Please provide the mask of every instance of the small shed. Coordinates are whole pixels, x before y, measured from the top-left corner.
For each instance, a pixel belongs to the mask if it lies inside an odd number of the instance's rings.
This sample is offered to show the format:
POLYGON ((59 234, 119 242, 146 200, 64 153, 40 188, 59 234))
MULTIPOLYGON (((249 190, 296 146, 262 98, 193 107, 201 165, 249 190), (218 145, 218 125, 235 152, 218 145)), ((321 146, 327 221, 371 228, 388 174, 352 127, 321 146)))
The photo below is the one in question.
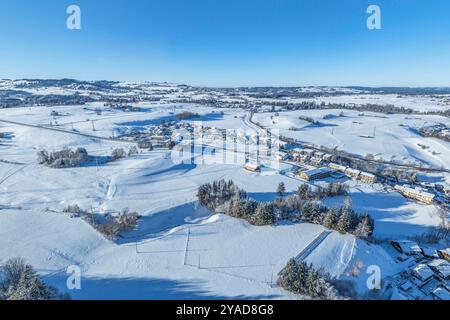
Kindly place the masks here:
POLYGON ((391 241, 391 245, 402 254, 411 255, 417 255, 422 253, 422 251, 418 244, 416 242, 408 240, 393 240, 395 241, 391 241))

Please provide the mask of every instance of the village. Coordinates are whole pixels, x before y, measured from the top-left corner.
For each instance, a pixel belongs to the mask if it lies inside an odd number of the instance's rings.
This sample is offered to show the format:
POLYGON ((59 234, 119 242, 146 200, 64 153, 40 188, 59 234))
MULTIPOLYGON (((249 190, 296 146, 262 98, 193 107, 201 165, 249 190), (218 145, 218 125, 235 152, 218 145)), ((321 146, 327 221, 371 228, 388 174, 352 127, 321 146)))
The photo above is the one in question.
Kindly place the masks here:
POLYGON ((384 284, 386 289, 391 295, 391 299, 398 300, 450 300, 450 248, 438 250, 428 246, 422 246, 411 240, 396 240, 391 242, 392 247, 396 249, 397 255, 396 260, 400 263, 404 264, 404 270, 397 274, 386 279, 384 284))

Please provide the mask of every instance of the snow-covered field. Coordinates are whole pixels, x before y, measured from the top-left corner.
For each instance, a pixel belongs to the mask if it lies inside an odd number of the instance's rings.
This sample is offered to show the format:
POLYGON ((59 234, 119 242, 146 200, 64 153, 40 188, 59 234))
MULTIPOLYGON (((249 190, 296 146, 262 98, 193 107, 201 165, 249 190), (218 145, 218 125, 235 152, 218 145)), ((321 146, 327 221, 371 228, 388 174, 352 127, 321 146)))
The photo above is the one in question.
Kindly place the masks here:
MULTIPOLYGON (((133 145, 29 127, 0 123, 0 131, 9 133, 0 143, 0 260, 21 255, 47 279, 65 292, 66 268, 71 265, 80 265, 82 272, 82 290, 70 292, 75 299, 162 299, 212 299, 216 298, 271 299, 296 298, 275 285, 277 275, 289 259, 298 255, 327 230, 318 225, 281 223, 270 227, 254 227, 242 221, 221 215, 214 215, 197 204, 196 195, 199 185, 219 179, 232 179, 254 199, 264 201, 275 199, 277 185, 284 181, 288 193, 294 193, 302 182, 276 172, 269 174, 255 174, 247 172, 239 164, 185 164, 174 161, 169 151, 161 149, 149 151, 110 163, 66 169, 53 169, 38 165, 35 154, 39 149, 58 150, 64 147, 84 147, 92 155, 104 157, 117 147, 129 148, 133 145), (62 213, 63 208, 73 204, 100 213, 113 213, 127 207, 143 216, 136 231, 125 234, 116 242, 108 241, 81 219, 62 213)), ((283 113, 272 123, 268 114, 256 114, 255 120, 268 127, 277 127, 283 134, 313 144, 339 147, 351 152, 412 161, 416 159, 438 166, 450 167, 450 144, 433 139, 422 139, 400 124, 413 125, 438 122, 449 123, 448 119, 432 116, 408 120, 404 116, 390 115, 384 119, 345 111, 345 116, 322 121, 323 115, 331 113, 340 114, 338 110, 283 113), (298 119, 299 115, 313 117, 327 125, 315 128, 298 119), (377 131, 375 139, 365 139, 358 136, 372 133, 375 126, 377 131), (418 141, 431 145, 429 151, 424 151, 417 146, 418 141), (289 131, 293 125, 300 130, 289 131), (439 155, 430 155, 430 151, 436 151, 439 155)), ((142 112, 107 111, 101 103, 80 107, 47 107, 0 109, 0 119, 47 126, 56 121, 49 113, 57 110, 61 115, 56 119, 60 129, 106 137, 145 129, 162 121, 175 120, 175 114, 188 110, 198 113, 204 125, 221 129, 235 129, 252 130, 245 121, 246 111, 239 109, 219 109, 187 104, 141 104, 142 112), (94 108, 105 109, 100 116, 94 108)), ((376 221, 376 237, 403 237, 422 232, 429 226, 438 224, 434 206, 423 206, 405 199, 397 193, 387 193, 379 186, 370 187, 353 184, 350 189, 355 210, 371 213, 376 221)), ((325 236, 304 256, 305 260, 337 277, 354 281, 359 291, 365 292, 366 270, 351 277, 350 272, 360 260, 367 266, 375 263, 381 266, 386 276, 400 271, 400 267, 382 247, 333 232, 325 236)), ((340 203, 342 198, 329 199, 329 204, 340 203)))

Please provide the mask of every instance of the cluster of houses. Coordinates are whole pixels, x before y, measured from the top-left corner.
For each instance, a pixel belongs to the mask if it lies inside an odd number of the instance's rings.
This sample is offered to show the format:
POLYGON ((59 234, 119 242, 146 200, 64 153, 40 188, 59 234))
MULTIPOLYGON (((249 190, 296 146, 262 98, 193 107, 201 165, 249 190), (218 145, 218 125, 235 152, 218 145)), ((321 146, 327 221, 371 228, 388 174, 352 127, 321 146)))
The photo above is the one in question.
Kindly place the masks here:
POLYGON ((150 128, 145 131, 137 131, 129 133, 123 134, 120 138, 138 142, 137 143, 139 149, 148 149, 152 147, 161 148, 166 148, 174 138, 174 130, 178 130, 182 125, 184 130, 194 130, 188 126, 190 125, 181 124, 177 124, 173 122, 166 122, 150 128))
POLYGON ((303 149, 298 149, 297 147, 292 153, 293 160, 300 163, 306 164, 310 164, 318 166, 331 161, 332 157, 332 155, 322 152, 307 148, 303 149))
POLYGON ((363 183, 372 184, 377 182, 377 177, 374 175, 370 173, 344 166, 334 163, 330 163, 329 166, 331 169, 335 170, 344 174, 348 177, 354 179, 362 181, 363 183))
POLYGON ((331 162, 333 157, 331 154, 326 153, 307 148, 304 149, 295 149, 292 153, 293 160, 300 163, 316 166, 319 168, 317 168, 301 172, 297 175, 302 179, 309 181, 317 180, 326 178, 330 176, 335 172, 339 172, 352 179, 360 180, 365 183, 372 184, 377 182, 377 177, 373 174, 348 167, 331 162))
POLYGON ((417 188, 413 188, 406 186, 397 185, 393 188, 406 197, 412 199, 413 199, 426 204, 431 204, 433 203, 436 196, 433 194, 428 192, 422 188, 416 187, 417 188))
POLYGON ((327 167, 322 167, 318 168, 304 171, 301 171, 298 175, 298 177, 307 181, 310 181, 323 179, 329 177, 333 172, 333 170, 327 167))
POLYGON ((404 262, 409 263, 409 267, 400 273, 390 278, 388 286, 394 290, 391 299, 398 300, 450 300, 450 248, 439 250, 427 247, 421 247, 413 241, 407 240, 391 241, 392 246, 400 253, 397 259, 400 263, 404 262))

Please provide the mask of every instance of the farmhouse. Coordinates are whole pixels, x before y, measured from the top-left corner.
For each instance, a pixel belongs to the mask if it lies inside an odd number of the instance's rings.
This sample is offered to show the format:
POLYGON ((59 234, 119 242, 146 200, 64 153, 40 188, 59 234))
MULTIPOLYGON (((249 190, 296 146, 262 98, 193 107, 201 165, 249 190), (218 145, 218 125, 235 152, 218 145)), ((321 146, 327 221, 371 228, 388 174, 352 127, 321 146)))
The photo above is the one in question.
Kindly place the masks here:
POLYGON ((410 255, 416 255, 422 253, 421 249, 417 243, 409 240, 394 240, 396 241, 391 241, 391 245, 401 253, 403 254, 410 255))
POLYGON ((372 184, 376 182, 377 180, 376 176, 372 174, 365 172, 361 172, 359 177, 361 181, 368 184, 372 184))
POLYGON ((415 189, 403 186, 397 185, 394 188, 406 197, 422 202, 428 204, 432 204, 434 200, 435 196, 436 195, 421 190, 419 189, 415 189))
POLYGON ((323 168, 320 168, 304 171, 299 174, 299 177, 304 180, 311 181, 325 178, 331 175, 333 171, 329 168, 325 167, 321 167, 323 168))

